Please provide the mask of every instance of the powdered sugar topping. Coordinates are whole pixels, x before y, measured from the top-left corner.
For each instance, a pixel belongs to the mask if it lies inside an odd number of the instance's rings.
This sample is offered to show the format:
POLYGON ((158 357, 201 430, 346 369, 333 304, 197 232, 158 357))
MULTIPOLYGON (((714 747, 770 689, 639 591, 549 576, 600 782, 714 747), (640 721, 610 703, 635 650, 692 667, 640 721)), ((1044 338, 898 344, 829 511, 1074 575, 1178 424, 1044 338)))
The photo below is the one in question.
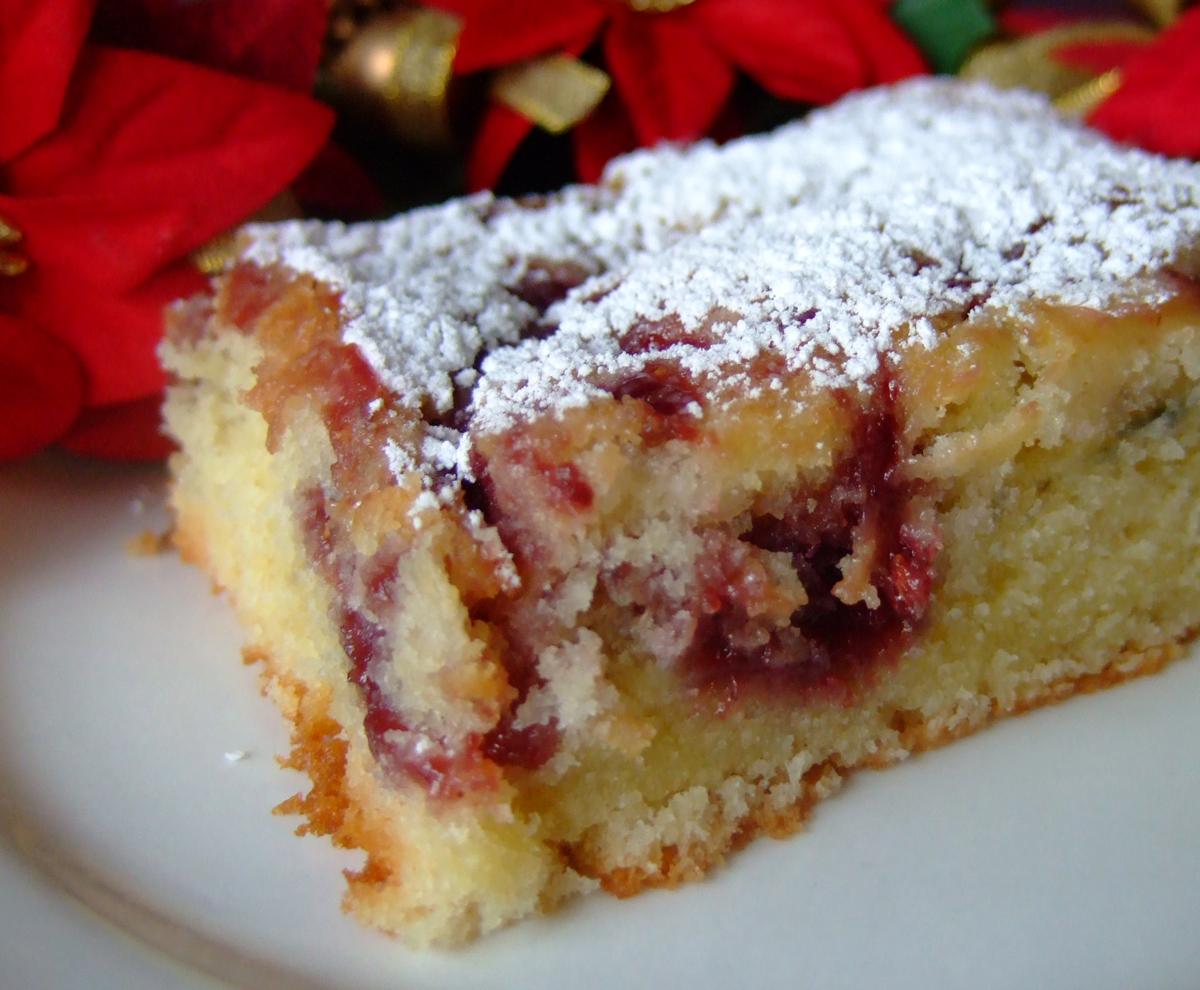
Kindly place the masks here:
MULTIPOLYGON (((346 341, 354 342, 404 403, 448 410, 471 388, 471 432, 499 430, 524 416, 587 402, 616 377, 635 373, 666 353, 701 383, 726 380, 756 355, 770 350, 829 386, 866 383, 889 348, 930 344, 935 332, 929 318, 949 310, 976 315, 992 307, 1017 312, 1033 297, 1098 308, 1109 305, 1129 281, 1154 272, 1200 240, 1200 167, 1115 146, 1091 132, 1062 122, 1038 96, 926 78, 857 95, 779 131, 729 144, 639 152, 613 163, 600 187, 572 187, 531 209, 482 195, 411 213, 384 223, 351 226, 305 222, 253 228, 248 258, 310 273, 341 290, 346 341), (630 329, 673 320, 681 341, 652 352, 622 349, 630 329), (549 301, 524 289, 545 263, 570 266, 571 277, 549 301), (698 331, 707 334, 703 347, 687 341, 698 331)), ((449 464, 455 439, 447 432, 426 442, 428 457, 449 464)))

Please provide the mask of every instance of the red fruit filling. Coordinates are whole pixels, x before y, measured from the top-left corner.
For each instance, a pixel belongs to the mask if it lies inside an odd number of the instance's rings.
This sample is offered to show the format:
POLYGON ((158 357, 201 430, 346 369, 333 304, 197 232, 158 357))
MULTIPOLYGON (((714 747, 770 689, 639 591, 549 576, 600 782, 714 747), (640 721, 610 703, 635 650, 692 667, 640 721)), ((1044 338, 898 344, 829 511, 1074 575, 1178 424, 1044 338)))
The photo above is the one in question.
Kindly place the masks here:
POLYGON ((566 297, 570 290, 583 283, 591 274, 587 269, 577 263, 569 261, 555 261, 548 259, 534 259, 528 265, 520 281, 509 291, 542 313, 555 303, 566 297))
POLYGON ((639 354, 660 351, 677 344, 681 344, 703 349, 710 347, 716 341, 713 333, 707 329, 687 330, 678 316, 669 314, 666 318, 655 320, 640 320, 622 335, 620 339, 621 350, 630 354, 639 354))
POLYGON ((858 417, 855 445, 820 491, 798 491, 782 516, 757 515, 741 541, 768 551, 788 553, 809 600, 792 614, 788 627, 768 627, 754 621, 738 588, 736 564, 732 571, 719 556, 709 559, 710 574, 698 602, 699 627, 683 662, 692 680, 711 691, 721 709, 750 686, 849 701, 869 682, 873 671, 899 656, 918 630, 926 614, 936 576, 935 561, 942 544, 924 484, 905 477, 900 466, 904 451, 896 411, 896 385, 887 379, 858 417), (875 595, 848 593, 844 561, 868 578, 875 595))
POLYGON ((561 739, 561 734, 556 724, 534 724, 517 729, 512 726, 513 717, 510 712, 499 725, 484 737, 482 751, 490 759, 501 766, 514 766, 529 770, 535 770, 544 765, 557 752, 561 739))
POLYGON ((314 487, 301 494, 296 513, 303 524, 307 553, 322 576, 346 602, 349 588, 357 588, 358 609, 343 603, 339 625, 341 646, 351 664, 347 679, 356 685, 365 706, 364 730, 370 750, 386 774, 394 781, 410 780, 421 784, 433 798, 457 800, 471 793, 494 792, 502 779, 498 765, 537 769, 553 755, 559 744, 559 732, 554 725, 513 726, 514 712, 536 681, 530 664, 514 665, 509 677, 519 695, 496 727, 486 734, 471 733, 460 737, 438 736, 412 727, 382 686, 383 665, 390 663, 391 646, 381 620, 402 604, 392 599, 399 555, 387 545, 370 558, 351 558, 336 551, 337 541, 323 490, 314 487))
POLYGON ((389 654, 384 630, 360 612, 346 609, 341 624, 341 644, 351 663, 349 679, 359 687, 366 706, 364 729, 371 752, 385 772, 394 780, 407 778, 421 783, 432 797, 450 800, 460 799, 471 793, 495 790, 500 782, 499 769, 484 755, 481 736, 472 734, 460 739, 451 739, 411 730, 401 715, 389 702, 373 673, 376 664, 386 662, 389 654))
MULTIPOLYGON (((719 714, 747 692, 849 702, 912 641, 928 610, 940 544, 929 493, 921 482, 906 478, 900 466, 905 454, 894 381, 884 378, 866 406, 857 409, 854 444, 819 490, 800 489, 779 513, 755 515, 745 533, 710 532, 687 601, 666 600, 659 575, 619 568, 601 577, 612 599, 628 601, 633 617, 648 610, 664 625, 682 611, 690 615, 673 657, 684 677, 719 714), (808 600, 788 618, 779 616, 779 593, 762 552, 787 555, 808 600)), ((344 606, 340 632, 354 682, 366 706, 364 729, 372 752, 389 777, 420 783, 432 797, 451 800, 498 788, 502 767, 538 768, 557 752, 561 734, 554 723, 516 727, 513 716, 530 690, 540 683, 534 658, 545 636, 530 601, 491 601, 472 611, 497 629, 507 646, 504 660, 516 698, 490 732, 447 737, 415 729, 381 683, 392 652, 383 623, 401 603, 392 600, 398 555, 386 547, 367 560, 337 554, 350 541, 337 538, 322 491, 305 492, 297 507, 311 560, 346 602, 352 588, 355 607, 344 606)), ((475 464, 481 483, 469 486, 528 576, 541 570, 535 532, 525 532, 530 496, 548 512, 571 514, 589 511, 596 496, 584 474, 570 461, 555 463, 518 431, 505 446, 505 498, 499 500, 489 471, 501 465, 475 464)), ((700 399, 693 385, 673 363, 651 362, 646 369, 611 386, 612 395, 645 405, 647 443, 694 438, 698 427, 688 408, 700 399)), ((339 448, 364 431, 351 423, 362 393, 352 402, 329 402, 339 448)))
MULTIPOLYGON (((929 491, 902 473, 903 445, 895 383, 885 376, 857 417, 853 448, 819 490, 799 490, 779 514, 758 514, 745 532, 711 531, 684 602, 668 596, 662 575, 621 566, 600 576, 612 601, 624 600, 632 621, 647 610, 663 630, 678 622, 679 634, 662 655, 721 712, 747 691, 848 701, 909 644, 927 613, 940 543, 929 491), (798 594, 773 586, 779 579, 777 557, 768 562, 762 553, 787 554, 808 602, 786 617, 798 594)), ((371 751, 391 780, 416 782, 435 798, 450 800, 498 789, 503 767, 538 768, 554 755, 562 739, 556 723, 515 726, 515 711, 539 683, 535 657, 560 634, 538 619, 537 596, 556 578, 545 569, 549 548, 541 546, 540 512, 572 517, 592 510, 597 495, 581 469, 514 431, 498 463, 474 463, 477 482, 464 483, 464 499, 496 525, 526 580, 527 592, 515 599, 481 602, 471 614, 496 630, 514 699, 489 733, 439 735, 413 724, 396 698, 386 624, 403 602, 393 601, 398 552, 387 544, 369 559, 356 555, 337 508, 390 479, 382 450, 388 426, 369 410, 387 392, 357 350, 318 334, 261 371, 251 401, 267 417, 273 447, 286 425, 290 396, 305 394, 327 421, 336 458, 332 477, 337 501, 317 487, 298 494, 296 511, 310 559, 341 600, 341 643, 366 710, 364 728, 371 751)), ((702 391, 674 361, 651 358, 640 371, 605 386, 618 401, 639 403, 645 445, 698 438, 704 420, 694 415, 702 391)), ((247 328, 268 309, 277 288, 270 277, 248 268, 227 304, 231 321, 247 328)), ((533 268, 516 292, 540 310, 553 303, 588 273, 546 265, 533 268)), ((666 320, 636 328, 622 344, 632 353, 660 351, 677 344, 704 348, 709 340, 666 320)), ((459 430, 469 421, 470 388, 462 388, 451 417, 459 430)))
POLYGON ((594 501, 594 491, 579 468, 572 463, 552 463, 534 454, 531 462, 544 479, 546 491, 550 494, 552 503, 561 507, 569 507, 578 511, 584 511, 590 508, 594 501))
POLYGON ((276 270, 262 268, 255 265, 240 264, 234 267, 227 277, 226 297, 223 315, 229 323, 247 332, 270 306, 278 300, 285 277, 276 270))
POLYGON ((617 399, 634 399, 644 404, 649 415, 640 435, 647 446, 657 446, 672 439, 693 440, 699 433, 699 418, 691 413, 693 407, 701 405, 699 391, 686 373, 672 363, 664 361, 649 361, 642 371, 628 376, 609 386, 608 391, 617 399))

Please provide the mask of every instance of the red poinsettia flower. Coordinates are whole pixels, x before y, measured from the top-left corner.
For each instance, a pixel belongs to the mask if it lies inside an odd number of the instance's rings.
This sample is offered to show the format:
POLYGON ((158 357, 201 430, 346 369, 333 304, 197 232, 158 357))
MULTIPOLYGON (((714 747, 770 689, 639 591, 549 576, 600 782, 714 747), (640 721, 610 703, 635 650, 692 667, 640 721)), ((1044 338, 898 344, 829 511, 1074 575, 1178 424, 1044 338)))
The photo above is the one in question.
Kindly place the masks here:
POLYGON ((330 0, 129 0, 99 0, 91 35, 107 43, 144 50, 216 68, 244 78, 273 83, 306 92, 312 88, 326 31, 330 0))
MULTIPOLYGON (((1109 63, 1097 66, 1094 57, 1090 69, 1120 68, 1120 87, 1089 116, 1089 123, 1115 138, 1167 155, 1200 158, 1200 6, 1187 11, 1150 44, 1108 53, 1109 63)), ((1089 53, 1077 51, 1063 54, 1081 62, 1089 53)))
POLYGON ((205 282, 186 258, 192 250, 244 219, 286 187, 325 142, 333 121, 330 111, 303 95, 155 55, 84 43, 95 0, 8 0, 0 6, 0 218, 8 226, 0 229, 0 317, 0 458, 21 457, 56 441, 79 452, 134 458, 162 456, 167 446, 158 433, 158 402, 164 379, 155 357, 163 307, 173 299, 199 291, 205 282))
MULTIPOLYGON (((888 0, 675 0, 668 11, 646 12, 613 0, 432 0, 433 4, 456 14, 464 21, 455 62, 455 73, 468 74, 555 52, 578 56, 597 42, 616 91, 573 130, 577 168, 584 180, 595 180, 606 161, 617 153, 663 141, 693 140, 709 132, 728 99, 739 68, 778 97, 808 103, 828 103, 854 88, 894 81, 926 70, 916 46, 887 18, 888 0)), ((468 183, 473 189, 494 186, 513 152, 533 126, 529 119, 495 104, 487 111, 468 166, 468 183)))
MULTIPOLYGON (((185 60, 253 80, 272 83, 308 94, 315 82, 329 17, 330 0, 103 0, 98 0, 89 35, 91 40, 122 48, 132 48, 185 60)), ((306 215, 344 219, 362 219, 382 213, 386 206, 383 197, 361 164, 330 140, 289 188, 306 215)))

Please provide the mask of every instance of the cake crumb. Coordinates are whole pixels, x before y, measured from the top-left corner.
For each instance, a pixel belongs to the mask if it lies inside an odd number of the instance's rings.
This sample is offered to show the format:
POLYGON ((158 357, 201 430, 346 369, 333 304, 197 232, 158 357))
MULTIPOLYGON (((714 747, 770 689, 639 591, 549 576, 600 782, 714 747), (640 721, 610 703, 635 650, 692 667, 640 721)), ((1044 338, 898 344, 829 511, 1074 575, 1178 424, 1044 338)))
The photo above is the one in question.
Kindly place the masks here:
POLYGON ((156 556, 167 552, 172 546, 171 530, 167 530, 160 533, 148 528, 127 540, 125 547, 127 554, 132 557, 147 557, 156 556))

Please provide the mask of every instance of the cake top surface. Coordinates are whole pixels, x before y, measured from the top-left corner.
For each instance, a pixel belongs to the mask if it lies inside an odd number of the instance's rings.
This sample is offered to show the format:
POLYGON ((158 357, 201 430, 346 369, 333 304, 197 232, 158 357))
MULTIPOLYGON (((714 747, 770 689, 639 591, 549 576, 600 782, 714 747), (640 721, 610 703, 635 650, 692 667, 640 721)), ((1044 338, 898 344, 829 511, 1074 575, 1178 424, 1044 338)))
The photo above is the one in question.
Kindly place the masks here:
MULTIPOLYGON (((597 187, 573 187, 534 203, 500 200, 485 194, 415 211, 381 223, 346 225, 304 221, 251 227, 247 259, 312 274, 341 292, 346 341, 356 344, 402 402, 448 410, 469 390, 471 432, 500 430, 520 418, 584 403, 653 360, 670 359, 707 387, 728 386, 755 355, 770 350, 823 385, 844 387, 867 382, 887 349, 931 343, 935 314, 1001 309, 1017 313, 1032 298, 1097 308, 1112 305, 1129 281, 1155 272, 1200 241, 1200 166, 1121 147, 1062 119, 1037 95, 927 78, 858 94, 773 133, 731 143, 642 151, 613 162, 597 187)), ((453 437, 440 439, 441 459, 449 459, 453 437)))

